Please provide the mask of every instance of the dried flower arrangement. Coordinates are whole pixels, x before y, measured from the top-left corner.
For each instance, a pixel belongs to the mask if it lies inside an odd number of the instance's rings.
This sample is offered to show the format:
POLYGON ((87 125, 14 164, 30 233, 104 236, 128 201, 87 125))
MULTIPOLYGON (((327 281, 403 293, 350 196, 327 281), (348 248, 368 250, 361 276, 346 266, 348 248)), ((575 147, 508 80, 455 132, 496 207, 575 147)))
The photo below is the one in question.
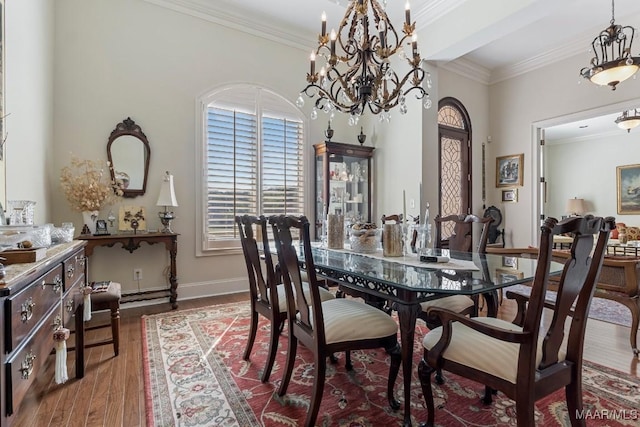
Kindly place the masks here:
POLYGON ((60 177, 61 185, 67 199, 73 209, 80 212, 87 211, 98 211, 104 207, 113 203, 117 198, 123 194, 120 184, 111 180, 110 174, 106 169, 111 167, 108 162, 104 162, 93 160, 85 160, 72 156, 71 159, 71 165, 62 168, 60 177))

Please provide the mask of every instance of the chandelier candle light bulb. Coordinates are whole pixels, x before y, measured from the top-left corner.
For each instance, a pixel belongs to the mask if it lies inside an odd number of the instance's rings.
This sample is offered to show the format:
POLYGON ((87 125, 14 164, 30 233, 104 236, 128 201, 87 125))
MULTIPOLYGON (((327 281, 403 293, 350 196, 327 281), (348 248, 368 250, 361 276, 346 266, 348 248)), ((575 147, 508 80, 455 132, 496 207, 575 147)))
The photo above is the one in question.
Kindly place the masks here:
MULTIPOLYGON (((352 115, 354 123, 367 109, 375 115, 384 113, 384 120, 389 121, 390 110, 399 105, 401 114, 406 114, 407 108, 404 101, 408 93, 413 91, 417 99, 428 98, 424 103, 426 109, 432 105, 422 84, 428 74, 421 66, 422 62, 417 44, 417 38, 415 32, 415 22, 411 23, 410 7, 408 1, 405 6, 405 21, 400 32, 395 29, 383 7, 377 0, 355 0, 348 3, 344 17, 337 28, 332 29, 327 37, 326 14, 322 13, 321 31, 318 37, 318 45, 310 59, 310 72, 307 76, 307 86, 299 93, 315 100, 314 111, 321 110, 328 112, 336 111, 352 115), (391 56, 397 54, 409 67, 405 74, 399 74, 395 66, 391 68, 391 56), (405 46, 411 41, 412 57, 404 53, 405 46), (320 76, 316 72, 315 60, 321 61, 320 76)), ((311 118, 315 119, 318 115, 312 113, 311 118)), ((303 104, 298 97, 298 105, 303 104)))

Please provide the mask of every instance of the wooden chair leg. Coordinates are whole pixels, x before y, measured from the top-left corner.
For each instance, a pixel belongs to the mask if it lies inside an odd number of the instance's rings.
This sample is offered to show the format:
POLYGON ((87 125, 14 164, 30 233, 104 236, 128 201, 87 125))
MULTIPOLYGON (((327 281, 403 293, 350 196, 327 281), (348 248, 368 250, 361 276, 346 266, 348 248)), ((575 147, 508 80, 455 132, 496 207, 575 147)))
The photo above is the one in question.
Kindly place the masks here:
POLYGON ((418 369, 418 376, 420 381, 423 394, 427 408, 427 421, 425 425, 427 427, 433 427, 434 423, 434 402, 431 381, 431 375, 434 371, 433 367, 432 369, 423 359, 419 362, 418 369))
POLYGON ((261 383, 266 383, 269 379, 270 374, 272 370, 275 359, 278 346, 279 338, 279 323, 283 323, 277 319, 273 319, 271 326, 268 354, 264 370, 261 379, 261 383))
POLYGON ((297 346, 297 338, 291 332, 288 341, 287 357, 286 361, 282 380, 277 392, 278 396, 283 396, 286 392, 286 390, 290 381, 293 369, 296 356, 297 346))
POLYGON ((252 307, 249 334, 247 344, 243 356, 243 360, 248 360, 255 340, 257 328, 258 320, 258 313, 252 307))
POLYGON ((534 411, 535 409, 534 400, 529 397, 531 396, 520 396, 520 398, 516 399, 516 410, 517 426, 535 426, 535 421, 534 411))
POLYGON ((120 343, 119 336, 120 323, 119 304, 119 300, 111 309, 111 324, 113 344, 114 352, 115 356, 119 356, 119 341, 120 343))
POLYGON ((305 422, 305 427, 314 427, 319 410, 324 388, 326 373, 326 359, 321 353, 320 355, 316 354, 315 361, 315 369, 314 380, 311 398, 310 405, 305 422))
POLYGON ((573 427, 580 426, 585 426, 585 417, 578 418, 578 414, 582 411, 583 407, 582 392, 582 382, 581 367, 578 367, 579 372, 576 379, 571 383, 566 386, 565 390, 568 414, 573 427))

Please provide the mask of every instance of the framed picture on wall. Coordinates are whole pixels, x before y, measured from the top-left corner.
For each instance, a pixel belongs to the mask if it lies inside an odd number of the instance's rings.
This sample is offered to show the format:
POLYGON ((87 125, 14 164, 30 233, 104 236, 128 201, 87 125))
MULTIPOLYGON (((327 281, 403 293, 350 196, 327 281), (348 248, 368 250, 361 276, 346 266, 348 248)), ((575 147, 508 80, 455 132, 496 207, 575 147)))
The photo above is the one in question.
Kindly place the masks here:
POLYGON ((617 213, 622 215, 627 214, 640 214, 640 164, 636 164, 632 165, 617 166, 617 213))
POLYGON ((119 215, 119 231, 137 231, 146 230, 146 214, 144 206, 120 206, 119 215))
POLYGON ((523 162, 524 154, 516 154, 518 155, 513 155, 498 157, 496 159, 496 187, 523 186, 523 162))
POLYGON ((502 202, 517 202, 518 194, 517 189, 510 189, 506 190, 502 190, 502 202))

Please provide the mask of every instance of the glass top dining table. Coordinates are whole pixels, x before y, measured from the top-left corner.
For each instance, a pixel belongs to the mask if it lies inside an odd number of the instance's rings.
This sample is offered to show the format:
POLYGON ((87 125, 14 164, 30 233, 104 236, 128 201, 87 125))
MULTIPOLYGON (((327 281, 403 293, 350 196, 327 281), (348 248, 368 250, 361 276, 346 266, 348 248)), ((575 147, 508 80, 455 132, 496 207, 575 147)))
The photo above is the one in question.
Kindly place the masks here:
MULTIPOLYGON (((411 426, 410 399, 416 319, 421 310, 419 303, 452 295, 482 295, 487 304, 487 315, 496 317, 498 305, 498 289, 532 281, 537 265, 537 259, 517 256, 504 256, 496 254, 476 254, 432 249, 430 255, 448 256, 449 263, 420 262, 418 255, 410 254, 399 257, 384 257, 381 251, 369 254, 356 253, 349 250, 329 249, 315 244, 312 248, 314 265, 317 275, 365 295, 367 302, 390 301, 393 310, 397 311, 400 330, 404 384, 404 426, 411 426)), ((551 262, 550 274, 557 274, 562 270, 563 264, 551 262)))

